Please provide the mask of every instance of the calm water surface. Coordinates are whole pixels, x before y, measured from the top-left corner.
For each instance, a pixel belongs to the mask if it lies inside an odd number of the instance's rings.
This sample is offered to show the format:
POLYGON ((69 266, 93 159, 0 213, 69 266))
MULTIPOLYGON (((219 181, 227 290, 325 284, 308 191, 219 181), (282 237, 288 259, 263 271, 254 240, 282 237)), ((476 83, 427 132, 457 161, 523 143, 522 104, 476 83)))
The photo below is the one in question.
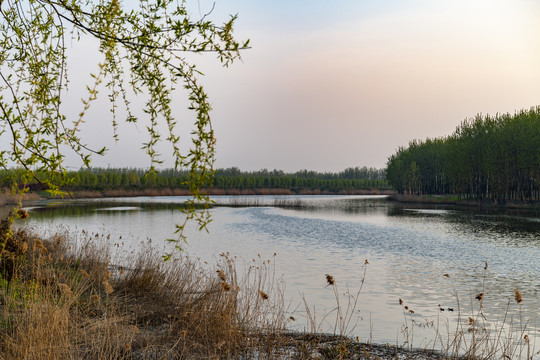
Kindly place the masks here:
MULTIPOLYGON (((326 287, 325 273, 333 275, 342 295, 348 289, 355 294, 362 284, 363 273, 367 272, 355 314, 358 324, 349 334, 377 342, 404 343, 404 326, 414 330, 416 346, 434 338, 434 329, 425 325, 434 322, 456 329, 459 308, 465 320, 478 308, 477 294, 484 292, 484 311, 490 327, 501 323, 504 316, 528 323, 531 338, 540 338, 540 220, 537 214, 503 215, 452 209, 405 208, 387 203, 383 197, 363 196, 269 197, 215 197, 218 206, 211 210, 213 221, 208 225, 209 233, 188 229, 187 253, 213 264, 223 251, 238 257, 238 262, 248 264, 253 258, 272 259, 276 275, 284 278, 286 303, 296 319, 290 326, 300 330, 307 326, 302 296, 314 310, 323 331, 332 331, 336 302, 332 287, 326 287), (514 302, 514 288, 522 293, 524 300, 520 308, 514 302), (408 313, 399 303, 400 298, 415 313, 408 313), (301 205, 293 207, 275 207, 279 205, 301 205)), ((128 199, 114 199, 40 203, 28 207, 31 213, 30 224, 39 232, 56 232, 58 228, 111 234, 109 246, 116 244, 125 252, 135 251, 149 238, 160 251, 168 248, 164 239, 174 238, 175 225, 183 219, 175 204, 185 201, 183 197, 143 197, 128 199)), ((347 300, 341 295, 342 304, 347 300)))

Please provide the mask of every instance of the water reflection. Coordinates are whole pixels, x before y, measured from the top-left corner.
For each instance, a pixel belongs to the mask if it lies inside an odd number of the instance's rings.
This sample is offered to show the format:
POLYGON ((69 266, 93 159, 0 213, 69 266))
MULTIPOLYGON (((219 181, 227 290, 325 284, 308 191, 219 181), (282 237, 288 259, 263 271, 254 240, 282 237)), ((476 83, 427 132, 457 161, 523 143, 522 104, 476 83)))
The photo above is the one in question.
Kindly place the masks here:
POLYGON ((436 222, 443 222, 451 224, 452 230, 457 233, 466 233, 480 241, 486 240, 506 246, 540 246, 540 218, 525 216, 491 214, 468 211, 425 209, 413 209, 395 208, 388 215, 419 223, 431 221, 436 222))

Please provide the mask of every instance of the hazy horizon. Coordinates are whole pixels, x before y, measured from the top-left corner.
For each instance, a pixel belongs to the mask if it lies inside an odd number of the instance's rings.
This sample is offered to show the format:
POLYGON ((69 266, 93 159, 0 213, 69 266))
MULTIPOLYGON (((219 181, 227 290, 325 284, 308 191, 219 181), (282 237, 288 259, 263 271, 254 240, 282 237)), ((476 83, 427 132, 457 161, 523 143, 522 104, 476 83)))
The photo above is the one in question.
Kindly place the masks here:
MULTIPOLYGON (((388 157, 411 140, 450 135, 461 122, 478 114, 510 113, 540 104, 540 3, 528 0, 363 1, 277 1, 217 0, 210 18, 218 22, 226 21, 229 14, 239 14, 235 32, 238 39, 250 39, 252 48, 242 53, 243 60, 223 70, 214 55, 190 56, 205 74, 202 80, 213 106, 212 121, 217 141, 217 168, 237 167, 245 171, 275 169, 291 172, 307 169, 322 172, 338 172, 350 167, 384 167, 388 157)), ((95 148, 106 146, 111 149, 104 158, 94 157, 92 165, 98 167, 148 167, 149 161, 140 148, 147 137, 143 121, 138 126, 120 125, 120 141, 114 144, 106 100, 95 103, 83 130, 83 138, 95 148)), ((90 56, 79 47, 74 47, 71 69, 72 87, 82 84, 88 73, 96 68, 99 58, 90 56)), ((178 89, 174 107, 184 142, 189 141, 194 115, 187 110, 186 93, 178 89)), ((212 9, 213 1, 202 1, 192 3, 194 19, 212 9)), ((76 167, 80 165, 74 157, 68 155, 66 165, 76 167)), ((79 97, 73 100, 75 114, 80 108, 79 97)), ((164 168, 171 165, 165 155, 164 168)), ((164 145, 161 152, 166 155, 168 147, 164 145)))

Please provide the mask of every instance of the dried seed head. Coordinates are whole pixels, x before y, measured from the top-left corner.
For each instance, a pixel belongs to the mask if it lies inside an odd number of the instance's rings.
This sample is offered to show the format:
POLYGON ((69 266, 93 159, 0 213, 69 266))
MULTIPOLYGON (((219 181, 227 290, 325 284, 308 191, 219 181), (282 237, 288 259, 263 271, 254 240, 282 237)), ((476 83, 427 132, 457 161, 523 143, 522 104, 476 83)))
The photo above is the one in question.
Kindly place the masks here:
POLYGON ((89 278, 90 277, 88 273, 84 270, 81 269, 80 271, 82 275, 86 278, 89 278))
POLYGON ((368 259, 365 259, 364 265, 365 265, 369 264, 368 259))
POLYGON ((34 241, 33 250, 34 252, 37 248, 38 249, 45 253, 47 250, 42 241, 38 239, 35 239, 34 241))
POLYGON ((479 293, 476 297, 476 298, 478 301, 482 301, 484 296, 484 293, 479 293))
POLYGON ((224 281, 222 282, 221 283, 222 288, 224 291, 228 291, 231 290, 231 285, 224 281))
POLYGON ((334 285, 335 283, 334 277, 328 274, 325 274, 325 275, 328 285, 334 285))
POLYGON ((403 301, 400 297, 399 302, 400 303, 398 304, 403 305, 403 301))
POLYGON ((70 288, 67 284, 61 283, 60 283, 56 286, 58 286, 58 289, 61 294, 67 297, 72 297, 73 295, 73 294, 70 288))
POLYGON ((469 325, 474 325, 476 323, 474 319, 471 317, 468 318, 469 322, 469 325))
POLYGON ((488 266, 488 262, 486 260, 485 263, 484 270, 487 270, 488 266))
POLYGON ((404 309, 407 310, 410 308, 407 306, 405 306, 404 309))
POLYGON ((218 275, 221 280, 225 281, 226 277, 224 272, 222 272, 224 271, 220 269, 216 271, 218 275))
POLYGON ((413 310, 409 310, 409 313, 414 314, 414 311, 413 310))
POLYGON ((114 290, 110 284, 107 280, 104 280, 102 283, 104 287, 106 294, 110 294, 114 292, 114 290))
POLYGON ((523 301, 521 293, 516 289, 514 289, 515 295, 515 299, 518 304, 519 304, 523 301))
POLYGON ((263 300, 267 300, 269 298, 268 294, 267 294, 261 290, 257 291, 259 292, 259 294, 263 300))
POLYGON ((524 335, 524 339, 526 343, 529 343, 529 337, 526 333, 526 335, 524 335))
POLYGON ((447 273, 446 272, 443 276, 448 278, 451 276, 447 273))
POLYGON ((288 318, 292 321, 295 321, 295 318, 292 316, 291 316, 288 318))

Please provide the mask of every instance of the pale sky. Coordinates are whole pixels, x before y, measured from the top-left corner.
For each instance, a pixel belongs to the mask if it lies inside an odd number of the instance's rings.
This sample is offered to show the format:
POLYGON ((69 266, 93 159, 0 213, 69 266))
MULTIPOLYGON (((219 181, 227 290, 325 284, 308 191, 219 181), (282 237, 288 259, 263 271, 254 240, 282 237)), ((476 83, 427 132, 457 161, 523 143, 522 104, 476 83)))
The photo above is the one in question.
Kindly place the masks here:
MULTIPOLYGON (((240 39, 251 39, 251 49, 242 53, 243 60, 224 70, 212 54, 193 58, 206 75, 203 81, 214 109, 211 114, 217 140, 217 168, 236 166, 243 170, 278 169, 293 171, 304 169, 320 171, 340 171, 348 167, 363 166, 384 167, 388 157, 411 140, 450 135, 461 121, 478 113, 490 114, 510 112, 540 104, 540 2, 535 0, 300 0, 216 0, 212 19, 222 22, 230 14, 239 14, 235 35, 240 39)), ((139 149, 146 136, 142 123, 137 128, 122 126, 118 144, 109 139, 108 113, 105 102, 92 111, 85 128, 87 142, 108 146, 111 150, 105 158, 94 158, 94 166, 146 167, 150 162, 139 149)), ((175 110, 187 136, 194 117, 185 110, 186 93, 179 89, 175 110)), ((83 70, 74 66, 71 71, 76 83, 88 70, 88 54, 77 50, 73 57, 83 70)), ((199 0, 202 15, 212 7, 212 1, 199 0)), ((193 1, 194 14, 198 13, 198 4, 193 1)))

